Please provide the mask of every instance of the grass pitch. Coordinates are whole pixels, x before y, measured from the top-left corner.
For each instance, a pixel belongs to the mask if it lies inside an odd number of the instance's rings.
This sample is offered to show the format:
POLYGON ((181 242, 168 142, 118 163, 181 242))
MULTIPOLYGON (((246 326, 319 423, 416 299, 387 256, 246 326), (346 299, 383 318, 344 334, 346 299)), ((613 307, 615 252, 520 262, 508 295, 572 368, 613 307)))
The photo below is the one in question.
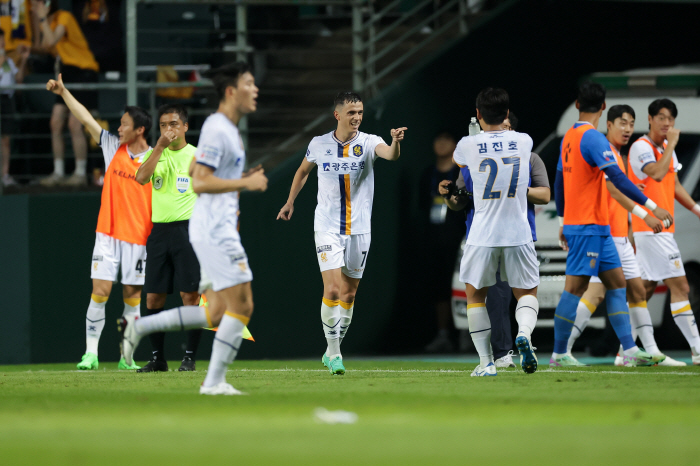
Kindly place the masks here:
POLYGON ((697 465, 700 457, 700 367, 674 368, 618 368, 603 366, 555 372, 544 366, 531 376, 514 369, 502 371, 494 378, 469 378, 475 364, 404 361, 355 361, 346 359, 347 375, 331 377, 318 361, 237 361, 227 375, 230 382, 249 396, 211 397, 197 395, 207 363, 199 362, 197 373, 138 374, 116 370, 116 363, 103 363, 97 372, 76 372, 74 364, 0 366, 0 463, 4 465, 206 465, 220 464, 389 465, 436 464, 603 465, 652 464, 697 465), (359 418, 354 425, 329 425, 318 423, 312 414, 316 407, 355 412, 359 418))

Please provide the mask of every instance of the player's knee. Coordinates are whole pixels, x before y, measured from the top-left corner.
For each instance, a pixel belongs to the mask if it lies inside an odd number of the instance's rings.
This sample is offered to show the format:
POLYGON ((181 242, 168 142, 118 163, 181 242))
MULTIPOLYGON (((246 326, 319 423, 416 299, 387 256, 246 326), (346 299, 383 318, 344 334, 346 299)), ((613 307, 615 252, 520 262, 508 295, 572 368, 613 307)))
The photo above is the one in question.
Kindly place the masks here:
POLYGON ((157 309, 162 308, 165 304, 166 296, 154 293, 147 293, 147 309, 157 309))
POLYGON ((346 303, 353 303, 355 299, 355 292, 347 292, 340 296, 340 300, 346 303))
POLYGON ((334 285, 329 285, 331 286, 326 286, 324 289, 324 298, 325 298, 332 301, 336 301, 340 299, 340 291, 338 286, 334 285))

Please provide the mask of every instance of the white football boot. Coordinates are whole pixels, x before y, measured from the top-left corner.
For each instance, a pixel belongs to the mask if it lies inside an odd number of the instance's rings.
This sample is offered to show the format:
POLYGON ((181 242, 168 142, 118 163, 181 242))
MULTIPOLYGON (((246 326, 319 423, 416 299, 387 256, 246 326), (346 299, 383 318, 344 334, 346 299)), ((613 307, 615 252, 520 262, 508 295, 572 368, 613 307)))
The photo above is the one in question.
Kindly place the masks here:
POLYGON ((118 329, 121 334, 121 340, 120 345, 123 357, 127 365, 129 366, 133 365, 133 355, 142 337, 136 332, 134 324, 135 320, 139 317, 132 315, 121 316, 117 321, 118 329))
POLYGON ((515 368, 516 366, 512 359, 513 352, 512 349, 509 353, 502 357, 495 360, 495 364, 496 368, 515 368))
POLYGON ((472 377, 489 376, 497 376, 496 368, 493 362, 491 362, 483 369, 480 364, 475 368, 471 375, 472 377))
POLYGON ((244 395, 246 394, 236 389, 231 385, 225 382, 220 382, 220 383, 211 387, 205 387, 202 385, 199 392, 202 395, 244 395))

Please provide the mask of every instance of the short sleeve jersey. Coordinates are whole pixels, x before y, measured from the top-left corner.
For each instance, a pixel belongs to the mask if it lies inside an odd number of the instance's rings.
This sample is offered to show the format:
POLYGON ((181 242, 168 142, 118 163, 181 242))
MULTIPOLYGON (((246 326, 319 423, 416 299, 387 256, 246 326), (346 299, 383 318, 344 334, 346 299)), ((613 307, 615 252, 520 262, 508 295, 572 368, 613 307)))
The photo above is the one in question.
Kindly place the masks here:
POLYGON ((529 135, 512 131, 495 131, 462 138, 455 149, 454 160, 460 167, 468 168, 473 185, 474 216, 467 240, 467 244, 475 246, 496 247, 518 246, 533 241, 532 233, 527 216, 527 188, 530 182, 530 161, 533 142, 529 135))
MULTIPOLYGON (((657 159, 654 152, 654 143, 646 135, 639 138, 640 140, 634 142, 630 148, 628 159, 629 160, 629 164, 634 174, 638 179, 643 181, 649 178, 643 170, 646 165, 657 162, 657 159), (641 141, 642 138, 646 141, 641 141)), ((679 169, 679 163, 674 149, 672 156, 672 170, 677 173, 679 169)), ((668 141, 664 141, 664 147, 661 148, 657 147, 656 148, 662 155, 667 142, 668 141)))
MULTIPOLYGON (((224 114, 217 112, 207 118, 202 127, 200 135, 200 143, 195 152, 196 163, 204 165, 214 170, 214 175, 223 179, 241 179, 246 156, 238 129, 224 114)), ((219 194, 205 193, 200 194, 195 203, 189 227, 190 238, 191 242, 201 242, 218 245, 231 241, 241 241, 237 230, 239 205, 239 192, 228 192, 219 194)))
POLYGON ((318 191, 314 225, 314 231, 338 233, 344 235, 371 233, 371 217, 374 189, 374 173, 373 169, 377 156, 374 149, 380 144, 386 144, 381 137, 360 132, 352 139, 341 143, 335 136, 335 131, 313 138, 308 147, 305 160, 318 165, 318 191))
MULTIPOLYGON (((198 195, 193 191, 189 174, 189 167, 196 150, 194 146, 188 144, 178 151, 173 151, 168 148, 164 149, 159 159, 151 179, 152 189, 152 222, 157 223, 168 223, 187 220, 191 217, 194 204, 198 195)), ((153 153, 151 149, 144 157, 143 162, 147 161, 153 153)))
POLYGON ((62 10, 58 10, 54 16, 51 23, 51 29, 55 30, 58 25, 62 25, 65 29, 65 33, 61 40, 56 44, 56 49, 61 59, 64 64, 88 70, 99 71, 99 66, 90 49, 87 41, 80 27, 72 13, 62 10))

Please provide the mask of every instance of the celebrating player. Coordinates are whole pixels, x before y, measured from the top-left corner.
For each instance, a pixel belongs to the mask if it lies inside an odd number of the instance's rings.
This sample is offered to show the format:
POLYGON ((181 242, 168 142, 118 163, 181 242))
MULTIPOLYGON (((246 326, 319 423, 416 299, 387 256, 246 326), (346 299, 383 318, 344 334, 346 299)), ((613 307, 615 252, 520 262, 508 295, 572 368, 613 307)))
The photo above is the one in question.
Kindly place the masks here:
POLYGON ((355 296, 366 265, 371 236, 371 216, 374 188, 374 165, 377 157, 392 161, 400 157, 400 144, 407 128, 391 129, 392 144, 388 146, 381 137, 360 132, 359 128, 363 117, 363 104, 359 95, 353 92, 340 92, 334 100, 334 115, 338 123, 336 130, 313 139, 309 145, 306 155, 294 177, 287 202, 280 210, 277 219, 290 220, 294 210, 294 202, 313 168, 318 164, 318 204, 316 208, 314 226, 317 257, 321 271, 324 289, 321 311, 322 326, 327 342, 327 348, 321 360, 333 375, 343 375, 345 371, 340 350, 340 344, 345 336, 353 316, 355 296))
MULTIPOLYGON (((138 185, 134 176, 141 164, 144 155, 150 148, 146 140, 151 124, 151 118, 147 112, 138 107, 128 106, 123 114, 117 136, 103 130, 87 109, 66 89, 60 73, 57 80, 49 80, 46 89, 62 97, 69 110, 88 130, 92 136, 101 146, 105 162, 105 175, 92 260, 91 277, 94 285, 86 317, 86 351, 77 367, 82 370, 98 369, 98 343, 105 321, 105 307, 113 285, 117 279, 120 267, 123 287, 124 316, 136 317, 140 315, 141 291, 144 283, 146 262, 146 243, 152 227, 151 218, 151 187, 138 185)), ((128 364, 122 356, 118 366, 121 369, 138 369, 131 360, 128 364)))
POLYGON ((196 161, 192 178, 193 191, 200 195, 196 200, 189 226, 190 240, 207 279, 201 282, 200 291, 206 290, 210 307, 184 306, 135 320, 133 316, 126 316, 119 320, 124 356, 128 362, 132 360, 134 350, 143 336, 155 332, 218 326, 214 340, 210 364, 199 394, 214 395, 238 395, 242 393, 226 382, 226 370, 235 358, 241 344, 243 331, 253 312, 253 302, 251 286, 252 274, 237 228, 239 192, 244 190, 263 191, 267 190, 267 179, 261 169, 245 175, 243 171, 246 155, 237 125, 241 117, 256 110, 258 90, 247 63, 237 62, 209 72, 220 100, 218 111, 207 118, 200 134, 201 143, 195 153, 196 161))
MULTIPOLYGON (((496 283, 489 287, 486 298, 486 307, 491 325, 491 342, 496 368, 504 368, 515 367, 512 358, 513 341, 511 331, 509 311, 512 293, 511 288, 507 282, 501 280, 500 271, 496 270, 496 283)), ((536 243, 535 204, 544 205, 550 201, 551 193, 546 168, 539 155, 533 152, 530 158, 530 180, 527 192, 527 218, 530 226, 533 239, 536 243)), ((446 196, 450 193, 447 188, 451 181, 442 181, 439 193, 446 197, 446 203, 452 210, 460 210, 469 206, 466 223, 468 235, 474 217, 473 204, 466 196, 446 196)), ((460 173, 455 183, 457 187, 465 189, 469 192, 473 192, 473 183, 468 168, 463 168, 460 173)), ((517 119, 511 111, 503 123, 503 129, 510 131, 517 130, 517 119)))
MULTIPOLYGON (((185 134, 188 129, 188 113, 184 106, 177 104, 166 104, 157 109, 161 135, 154 149, 147 153, 136 175, 136 181, 143 185, 150 182, 152 186, 152 211, 153 229, 147 241, 148 267, 145 282, 149 315, 163 311, 167 294, 172 293, 174 281, 184 305, 198 305, 199 299, 200 265, 189 241, 188 226, 197 195, 192 189, 188 170, 196 148, 185 141, 185 134)), ((152 359, 139 372, 169 371, 164 352, 164 332, 149 334, 153 350, 152 359)), ((195 353, 201 337, 202 329, 189 330, 186 350, 179 371, 195 371, 195 353)))
MULTIPOLYGON (((676 106, 670 99, 657 99, 650 104, 648 109, 650 130, 648 134, 640 138, 631 146, 628 159, 630 179, 635 183, 644 183, 644 193, 673 215, 674 209, 674 198, 684 207, 700 217, 700 207, 687 192, 678 179, 677 172, 681 168, 674 151, 681 132, 674 127, 677 110, 676 106)), ((658 281, 663 281, 670 291, 672 316, 691 348, 693 364, 700 365, 700 338, 694 314, 689 301, 689 288, 681 256, 674 238, 675 224, 660 234, 654 234, 644 222, 637 218, 633 218, 632 225, 637 252, 637 258, 646 290, 646 298, 651 299, 658 281)))
POLYGON ((565 287, 555 313, 555 342, 550 367, 577 365, 567 354, 567 345, 576 316, 576 310, 580 300, 587 287, 591 276, 598 276, 607 289, 606 298, 608 317, 623 347, 625 366, 652 365, 655 359, 648 353, 638 348, 632 338, 628 306, 626 300, 626 284, 619 256, 610 233, 610 220, 608 212, 608 204, 603 182, 604 173, 619 191, 636 203, 649 207, 657 218, 672 223, 672 218, 667 211, 659 207, 639 191, 620 169, 609 142, 596 128, 605 106, 605 89, 602 85, 588 81, 580 85, 576 105, 579 112, 579 120, 567 132, 562 141, 555 184, 555 197, 561 226, 559 241, 570 249, 567 258, 565 287))
MULTIPOLYGON (((653 335, 653 328, 646 301, 646 294, 635 255, 628 237, 628 212, 640 217, 654 233, 662 232, 663 224, 621 193, 610 181, 606 180, 607 197, 611 234, 621 261, 623 273, 627 283, 627 296, 633 341, 639 336, 645 351, 652 355, 653 361, 661 365, 673 366, 686 364, 670 358, 660 352, 653 335)), ((627 144, 634 130, 635 112, 629 105, 616 105, 609 109, 607 115, 607 138, 618 165, 624 173, 625 169, 620 153, 621 148, 627 144)), ((605 297, 605 287, 597 276, 592 276, 586 291, 578 304, 575 322, 567 346, 567 354, 573 365, 582 365, 570 353, 575 341, 581 334, 590 320, 592 314, 605 297)), ((619 365, 623 365, 623 351, 621 348, 615 362, 619 365)))
POLYGON ((509 97, 504 89, 485 88, 479 93, 476 100, 477 117, 484 133, 466 137, 459 142, 454 154, 454 160, 463 170, 465 181, 470 177, 473 184, 474 215, 460 266, 460 280, 465 283, 468 304, 467 311, 469 330, 480 358, 480 364, 472 371, 472 376, 497 376, 490 339, 491 325, 485 304, 488 288, 496 283, 496 273, 499 268, 502 279, 509 283, 517 300, 516 317, 519 327, 515 343, 521 355, 521 367, 527 374, 537 371, 537 359, 530 341, 531 332, 535 328, 539 306, 536 295, 540 278, 531 229, 527 216, 527 193, 530 180, 530 160, 533 141, 527 134, 504 130, 504 120, 508 117, 509 97))

